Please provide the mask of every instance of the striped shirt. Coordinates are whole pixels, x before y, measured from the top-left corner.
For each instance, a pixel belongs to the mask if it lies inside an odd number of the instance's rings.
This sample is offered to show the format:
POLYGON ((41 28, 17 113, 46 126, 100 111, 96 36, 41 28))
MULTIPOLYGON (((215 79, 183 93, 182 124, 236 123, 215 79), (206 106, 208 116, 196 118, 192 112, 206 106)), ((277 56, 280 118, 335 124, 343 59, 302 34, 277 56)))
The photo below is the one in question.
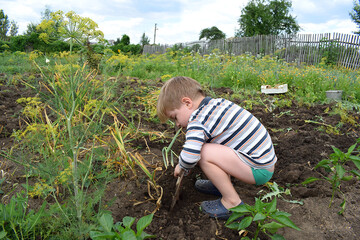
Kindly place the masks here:
POLYGON ((201 103, 198 109, 193 112, 189 120, 186 133, 186 140, 183 149, 180 154, 179 161, 180 167, 188 170, 194 167, 200 159, 200 155, 201 149, 204 143, 215 143, 227 146, 237 151, 242 156, 242 160, 248 165, 253 168, 260 169, 266 169, 271 167, 276 163, 277 159, 272 141, 268 132, 256 117, 248 111, 232 102, 221 98, 217 99, 206 97, 201 103))

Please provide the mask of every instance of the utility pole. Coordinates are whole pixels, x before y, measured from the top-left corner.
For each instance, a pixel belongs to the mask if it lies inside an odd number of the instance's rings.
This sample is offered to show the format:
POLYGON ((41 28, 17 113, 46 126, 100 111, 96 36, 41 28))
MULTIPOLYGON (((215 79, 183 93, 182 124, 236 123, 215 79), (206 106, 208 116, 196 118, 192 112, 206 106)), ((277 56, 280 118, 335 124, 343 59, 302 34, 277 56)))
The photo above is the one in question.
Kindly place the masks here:
POLYGON ((154 43, 155 45, 156 35, 156 31, 158 30, 157 27, 157 23, 155 23, 154 34, 154 43))

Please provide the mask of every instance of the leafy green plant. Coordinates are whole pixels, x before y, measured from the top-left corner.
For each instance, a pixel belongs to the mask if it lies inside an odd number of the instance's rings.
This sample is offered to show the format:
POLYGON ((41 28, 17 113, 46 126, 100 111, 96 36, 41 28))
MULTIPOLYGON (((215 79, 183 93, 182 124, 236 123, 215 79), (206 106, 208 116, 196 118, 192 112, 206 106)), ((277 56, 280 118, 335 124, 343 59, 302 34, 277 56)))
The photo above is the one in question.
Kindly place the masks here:
POLYGON ((34 238, 42 235, 41 218, 47 214, 44 211, 47 203, 45 201, 36 214, 34 210, 28 211, 27 204, 27 198, 24 198, 21 193, 16 194, 18 195, 13 196, 8 204, 0 204, 0 225, 3 229, 0 229, 0 239, 29 239, 34 238))
MULTIPOLYGON (((311 177, 305 180, 302 184, 304 185, 320 180, 324 180, 331 184, 332 188, 332 194, 329 206, 330 208, 333 201, 334 197, 337 192, 341 194, 343 198, 343 202, 340 204, 341 210, 337 213, 341 214, 344 212, 346 204, 346 199, 345 195, 341 190, 341 183, 344 181, 348 181, 356 177, 360 180, 360 173, 356 170, 346 170, 344 166, 350 162, 353 162, 357 169, 360 170, 360 155, 358 151, 357 155, 352 155, 355 151, 357 144, 360 143, 360 137, 356 143, 349 147, 348 151, 346 153, 337 148, 332 145, 333 153, 329 157, 329 159, 325 159, 321 161, 316 165, 314 169, 323 168, 330 175, 326 176, 321 174, 322 178, 311 177)), ((360 149, 358 146, 358 150, 360 149)))
MULTIPOLYGON (((298 204, 303 205, 303 201, 295 200, 290 200, 286 199, 283 195, 291 195, 290 189, 286 188, 285 190, 283 187, 277 186, 279 185, 275 182, 271 183, 272 182, 268 182, 264 185, 267 187, 272 191, 268 193, 267 193, 261 197, 261 201, 267 201, 272 199, 273 198, 280 198, 285 201, 290 203, 294 203, 298 204)), ((263 191, 261 190, 259 193, 260 193, 263 191)))
POLYGON ((113 218, 110 214, 104 214, 99 218, 99 222, 100 226, 94 231, 91 231, 90 234, 91 239, 96 240, 110 239, 119 240, 135 240, 153 238, 157 236, 147 234, 144 230, 151 223, 153 218, 153 214, 150 214, 139 219, 136 225, 136 232, 131 228, 134 222, 135 222, 135 218, 127 216, 123 218, 123 222, 117 222, 115 225, 113 218))
MULTIPOLYGON (((277 208, 277 199, 275 198, 270 202, 263 202, 260 198, 255 198, 255 204, 253 207, 247 204, 241 205, 230 209, 233 213, 227 221, 226 224, 227 227, 241 232, 248 228, 253 222, 256 224, 256 229, 254 233, 254 237, 251 239, 257 240, 261 232, 262 232, 273 239, 285 239, 280 235, 275 233, 281 228, 288 227, 301 231, 289 218, 290 214, 286 212, 280 211, 277 208), (239 222, 235 221, 242 216, 244 218, 239 222)), ((250 239, 249 237, 245 237, 241 239, 250 239)))

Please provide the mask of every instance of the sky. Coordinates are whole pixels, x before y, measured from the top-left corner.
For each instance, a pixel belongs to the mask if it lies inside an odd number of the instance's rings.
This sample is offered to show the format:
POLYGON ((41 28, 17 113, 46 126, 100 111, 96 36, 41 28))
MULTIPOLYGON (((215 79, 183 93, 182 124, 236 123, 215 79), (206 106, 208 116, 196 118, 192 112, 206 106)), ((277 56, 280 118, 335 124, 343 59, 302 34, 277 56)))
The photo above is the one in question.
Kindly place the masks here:
MULTIPOLYGON (((61 10, 65 12, 72 11, 83 17, 89 17, 97 23, 100 30, 104 33, 105 39, 114 40, 121 37, 125 34, 129 36, 132 44, 139 44, 143 32, 150 39, 150 43, 163 44, 171 44, 197 41, 201 30, 215 26, 226 34, 226 37, 233 37, 238 27, 238 21, 242 10, 250 0, 101 0, 0 0, 0 7, 10 20, 14 20, 19 27, 18 33, 23 34, 26 30, 29 23, 39 24, 43 13, 47 7, 52 11, 61 10)), ((295 17, 301 28, 300 33, 306 34, 311 33, 342 33, 351 34, 358 29, 356 24, 351 20, 349 13, 353 8, 353 0, 292 0, 292 7, 290 14, 295 17)))

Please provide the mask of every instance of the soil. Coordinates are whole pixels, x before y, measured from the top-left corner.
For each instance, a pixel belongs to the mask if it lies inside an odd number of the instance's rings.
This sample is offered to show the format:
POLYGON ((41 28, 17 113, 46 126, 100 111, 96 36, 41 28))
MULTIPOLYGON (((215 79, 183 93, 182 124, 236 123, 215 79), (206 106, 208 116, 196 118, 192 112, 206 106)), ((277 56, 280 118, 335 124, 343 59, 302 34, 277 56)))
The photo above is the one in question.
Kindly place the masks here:
MULTIPOLYGON (((338 214, 342 200, 342 195, 336 194, 332 205, 329 209, 331 194, 331 185, 323 181, 318 181, 304 186, 300 184, 309 177, 320 177, 320 173, 328 174, 320 169, 314 169, 315 165, 323 159, 328 158, 333 151, 331 146, 335 146, 344 152, 360 138, 359 114, 354 112, 346 114, 356 123, 345 122, 339 114, 331 114, 336 104, 332 103, 312 106, 301 105, 294 102, 288 107, 277 107, 270 112, 265 106, 253 106, 250 110, 267 128, 273 140, 278 160, 272 181, 282 187, 291 189, 291 195, 284 195, 284 199, 303 201, 303 205, 288 202, 278 197, 278 209, 290 213, 290 218, 302 231, 286 228, 281 229, 277 232, 287 239, 328 239, 358 239, 360 234, 360 209, 357 205, 360 201, 360 185, 358 180, 354 179, 341 184, 341 189, 346 197, 346 208, 342 216, 338 214), (337 134, 325 126, 337 126, 339 133, 337 134)), ((195 167, 190 175, 185 176, 179 199, 173 211, 169 211, 175 188, 176 180, 173 176, 173 167, 163 168, 161 149, 170 143, 153 142, 149 140, 136 142, 138 152, 154 167, 162 167, 163 171, 157 171, 157 183, 163 190, 160 206, 150 197, 146 178, 140 169, 136 169, 139 177, 117 178, 106 187, 105 199, 112 203, 109 208, 116 222, 121 221, 124 216, 130 216, 139 218, 153 211, 159 206, 150 225, 145 230, 148 234, 157 235, 156 239, 240 239, 239 233, 224 226, 225 221, 209 218, 198 209, 203 200, 217 199, 214 196, 198 193, 193 186, 197 178, 205 178, 199 168, 195 167)), ((22 106, 16 103, 17 98, 35 95, 30 90, 20 86, 16 87, 0 86, 0 146, 1 150, 9 149, 12 145, 12 132, 23 127, 20 120, 22 106)), ((270 192, 265 186, 256 186, 245 184, 233 178, 234 186, 244 202, 252 206, 261 191, 270 192)), ((1 187, 4 192, 17 182, 21 183, 21 168, 1 157, 1 171, 12 174, 1 187)), ((167 126, 148 121, 142 123, 142 126, 155 131, 165 131, 167 126)), ((228 89, 214 89, 217 96, 229 97, 233 92, 228 89)), ((182 142, 181 136, 173 148, 176 153, 180 153, 182 142)), ((247 236, 251 238, 255 226, 251 225, 247 236)), ((269 102, 272 96, 262 95, 264 102, 269 102)), ((355 169, 352 164, 347 164, 347 170, 355 169)), ((238 104, 242 105, 243 101, 234 99, 238 104)), ((154 188, 149 191, 155 197, 154 188)), ((261 239, 268 239, 265 235, 261 235, 261 239)), ((4 193, 1 199, 4 203, 4 193)))

